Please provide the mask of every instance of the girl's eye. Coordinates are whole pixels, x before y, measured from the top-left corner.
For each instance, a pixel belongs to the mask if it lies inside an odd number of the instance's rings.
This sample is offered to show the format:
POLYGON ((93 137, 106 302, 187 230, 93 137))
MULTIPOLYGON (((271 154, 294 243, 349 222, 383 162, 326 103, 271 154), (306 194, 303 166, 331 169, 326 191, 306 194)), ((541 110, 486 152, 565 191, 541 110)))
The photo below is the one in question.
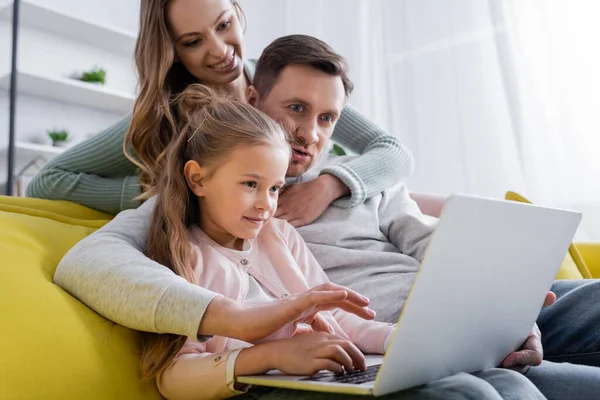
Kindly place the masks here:
POLYGON ((249 188, 254 189, 255 189, 257 185, 256 182, 252 181, 247 181, 249 182, 245 182, 242 184, 249 188))
POLYGON ((185 43, 185 46, 188 47, 194 47, 200 44, 201 42, 201 40, 200 39, 196 39, 189 42, 185 43))
POLYGON ((270 190, 272 193, 276 193, 280 191, 278 190, 282 189, 278 186, 274 186, 270 188, 270 190))
POLYGON ((301 105, 297 104, 294 104, 289 106, 289 108, 293 111, 298 112, 302 112, 304 109, 305 108, 301 105))

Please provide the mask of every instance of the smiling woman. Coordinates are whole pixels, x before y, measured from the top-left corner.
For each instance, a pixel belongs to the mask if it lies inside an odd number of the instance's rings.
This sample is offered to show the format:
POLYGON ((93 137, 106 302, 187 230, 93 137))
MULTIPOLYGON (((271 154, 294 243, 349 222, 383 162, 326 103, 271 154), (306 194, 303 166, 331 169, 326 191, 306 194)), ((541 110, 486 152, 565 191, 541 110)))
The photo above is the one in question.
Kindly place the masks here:
MULTIPOLYGON (((227 6, 228 0, 209 0, 210 6, 207 13, 204 5, 197 1, 185 0, 169 2, 167 9, 168 23, 171 29, 177 55, 176 60, 181 62, 188 72, 202 82, 212 82, 214 86, 221 85, 230 86, 227 91, 231 93, 237 89, 245 87, 239 84, 246 78, 242 75, 243 69, 243 29, 240 18, 243 14, 235 2, 232 7, 227 6), (197 30, 200 25, 206 29, 197 30)), ((237 96, 243 98, 243 92, 237 96)))
MULTIPOLYGON (((140 78, 140 94, 135 106, 130 128, 126 139, 141 162, 140 182, 144 188, 153 186, 162 167, 157 161, 162 158, 166 146, 170 141, 176 127, 169 103, 173 96, 179 93, 192 83, 203 82, 243 100, 250 79, 243 72, 242 50, 243 44, 243 13, 235 0, 148 0, 141 3, 141 20, 149 22, 140 26, 140 34, 136 47, 136 62, 140 78), (160 47, 155 43, 164 43, 160 47)), ((134 157, 130 157, 133 162, 137 163, 134 157)))
MULTIPOLYGON (((140 29, 135 52, 140 91, 132 116, 127 116, 98 135, 65 152, 50 162, 33 180, 27 190, 27 196, 72 201, 107 212, 114 213, 140 206, 139 195, 154 185, 164 163, 164 150, 171 140, 178 124, 169 103, 192 83, 203 83, 245 101, 247 90, 254 76, 255 60, 245 60, 243 34, 245 27, 245 15, 236 0, 141 0, 140 29)), ((280 198, 280 210, 285 211, 283 218, 303 224, 312 222, 334 200, 338 206, 352 207, 362 203, 365 199, 408 177, 412 170, 412 156, 399 140, 383 131, 350 106, 346 105, 336 121, 331 123, 333 130, 332 139, 349 150, 361 156, 334 164, 323 170, 318 178, 302 187, 302 192, 312 199, 308 202, 301 196, 291 196, 293 191, 284 192, 280 198)), ((298 147, 295 154, 299 160, 310 156, 309 151, 298 147)), ((289 105, 303 111, 302 104, 289 105)))

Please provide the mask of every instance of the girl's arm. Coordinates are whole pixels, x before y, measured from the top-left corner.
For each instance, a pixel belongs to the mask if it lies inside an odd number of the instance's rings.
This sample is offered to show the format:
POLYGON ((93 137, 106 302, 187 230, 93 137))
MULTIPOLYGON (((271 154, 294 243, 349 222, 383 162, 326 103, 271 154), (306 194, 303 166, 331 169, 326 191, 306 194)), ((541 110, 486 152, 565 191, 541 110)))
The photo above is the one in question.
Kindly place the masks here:
POLYGON ((291 338, 276 340, 241 349, 214 354, 205 352, 205 346, 195 341, 188 341, 173 364, 157 377, 157 385, 162 395, 170 400, 205 399, 221 399, 242 393, 249 387, 234 382, 240 376, 263 374, 275 368, 286 374, 301 375, 312 375, 322 370, 328 370, 336 373, 366 368, 365 359, 358 349, 350 342, 333 335, 324 333, 310 333, 295 336, 291 338))
POLYGON ((332 137, 336 142, 361 156, 347 162, 331 165, 322 170, 321 174, 331 174, 338 178, 350 189, 351 195, 337 200, 333 204, 342 207, 352 207, 362 203, 366 199, 405 179, 411 174, 413 166, 413 158, 409 150, 396 138, 386 133, 362 115, 350 105, 346 105, 335 127, 332 137))
POLYGON ((265 373, 271 369, 270 360, 270 355, 264 351, 264 346, 258 346, 248 354, 240 355, 243 349, 229 350, 217 353, 206 352, 206 345, 197 341, 188 338, 185 344, 172 364, 160 374, 156 378, 157 387, 163 396, 168 400, 185 399, 222 399, 246 392, 247 387, 235 385, 235 377, 239 375, 249 375, 265 373))
MULTIPOLYGON (((366 320, 340 309, 334 309, 332 313, 336 321, 342 329, 344 334, 365 354, 383 354, 386 336, 393 330, 393 325, 386 323, 366 320)), ((325 273, 306 245, 300 234, 289 224, 285 223, 284 234, 287 238, 289 248, 309 287, 313 287, 329 281, 325 273)))
POLYGON ((105 212, 116 214, 121 211, 139 206, 140 202, 133 199, 141 193, 138 179, 136 175, 137 168, 125 155, 123 151, 124 140, 132 116, 127 116, 102 132, 69 149, 49 162, 33 179, 27 188, 26 192, 27 196, 55 200, 65 200, 75 202, 105 212))

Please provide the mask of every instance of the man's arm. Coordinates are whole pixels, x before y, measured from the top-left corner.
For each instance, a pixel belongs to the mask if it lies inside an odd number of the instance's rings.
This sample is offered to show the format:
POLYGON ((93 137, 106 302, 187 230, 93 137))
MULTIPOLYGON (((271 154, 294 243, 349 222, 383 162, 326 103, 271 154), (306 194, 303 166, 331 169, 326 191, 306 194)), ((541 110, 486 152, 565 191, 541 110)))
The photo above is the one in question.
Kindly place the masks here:
POLYGON ((383 192, 383 197, 378 210, 380 222, 380 229, 397 248, 402 253, 421 261, 436 223, 437 219, 423 214, 415 201, 410 197, 407 189, 401 184, 399 184, 383 192))
MULTIPOLYGON (((151 199, 137 209, 123 212, 102 228, 75 245, 60 262, 54 277, 54 282, 105 317, 124 326, 141 331, 176 334, 194 337, 201 335, 219 335, 252 342, 268 336, 290 322, 297 320, 311 310, 328 309, 336 307, 358 311, 356 304, 360 303, 355 296, 339 298, 340 287, 307 292, 265 304, 246 305, 224 297, 187 281, 166 267, 147 258, 143 253, 155 200, 151 199)), ((313 328, 328 330, 327 323, 316 323, 313 328)))
POLYGON ((106 318, 133 329, 151 332, 179 334, 196 338, 201 319, 207 307, 216 294, 186 281, 168 268, 149 259, 143 253, 155 200, 151 199, 138 208, 120 213, 114 220, 73 247, 62 259, 55 273, 53 281, 106 318))

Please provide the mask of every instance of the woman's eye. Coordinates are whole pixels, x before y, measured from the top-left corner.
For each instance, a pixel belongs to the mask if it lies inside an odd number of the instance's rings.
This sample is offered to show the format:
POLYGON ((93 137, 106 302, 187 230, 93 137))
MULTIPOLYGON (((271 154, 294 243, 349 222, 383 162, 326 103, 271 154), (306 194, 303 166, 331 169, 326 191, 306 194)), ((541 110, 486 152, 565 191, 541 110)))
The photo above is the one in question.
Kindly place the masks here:
POLYGON ((304 109, 302 105, 294 104, 292 105, 290 105, 289 108, 293 111, 298 112, 302 112, 304 109))
POLYGON ((244 182, 243 184, 247 187, 252 189, 256 188, 256 182, 250 181, 248 182, 244 182))
POLYGON ((185 43, 185 46, 188 47, 194 47, 200 44, 201 40, 199 39, 195 39, 195 40, 185 43))
POLYGON ((228 28, 231 24, 231 20, 226 20, 228 21, 225 21, 220 24, 219 23, 218 29, 221 30, 228 28))

